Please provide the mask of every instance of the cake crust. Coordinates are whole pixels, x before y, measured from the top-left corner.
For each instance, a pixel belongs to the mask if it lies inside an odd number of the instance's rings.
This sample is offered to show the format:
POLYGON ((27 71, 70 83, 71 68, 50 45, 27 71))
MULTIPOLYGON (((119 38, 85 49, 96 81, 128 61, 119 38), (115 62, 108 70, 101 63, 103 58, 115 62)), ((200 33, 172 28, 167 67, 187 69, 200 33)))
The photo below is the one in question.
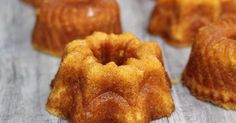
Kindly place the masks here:
POLYGON ((162 117, 170 116, 174 109, 174 104, 171 95, 171 84, 163 66, 161 50, 157 44, 153 42, 147 42, 143 43, 133 35, 131 33, 127 33, 120 35, 109 35, 97 32, 83 40, 77 40, 72 42, 67 45, 66 52, 62 60, 59 70, 52 83, 52 91, 50 95, 46 106, 48 112, 56 116, 67 119, 73 123, 107 123, 111 122, 128 123, 147 123, 151 120, 158 119, 162 117))
POLYGON ((208 101, 215 104, 225 108, 226 109, 236 109, 236 18, 232 16, 228 16, 208 26, 202 28, 197 35, 196 40, 193 45, 192 53, 191 54, 190 59, 183 75, 184 84, 188 87, 193 95, 202 100, 208 101))
POLYGON ((122 27, 121 27, 119 7, 116 0, 63 0, 59 1, 51 0, 52 1, 45 2, 38 8, 36 10, 37 17, 36 22, 33 33, 32 42, 34 48, 41 51, 57 56, 62 56, 66 44, 73 40, 78 39, 82 39, 96 31, 99 31, 109 33, 113 33, 118 34, 122 32, 122 27))
POLYGON ((223 15, 228 14, 236 14, 236 10, 235 8, 236 4, 236 0, 157 0, 157 4, 155 7, 150 20, 148 29, 151 34, 157 35, 162 37, 168 43, 176 47, 183 47, 190 46, 192 43, 198 31, 198 29, 204 26, 216 21, 218 19, 223 15))

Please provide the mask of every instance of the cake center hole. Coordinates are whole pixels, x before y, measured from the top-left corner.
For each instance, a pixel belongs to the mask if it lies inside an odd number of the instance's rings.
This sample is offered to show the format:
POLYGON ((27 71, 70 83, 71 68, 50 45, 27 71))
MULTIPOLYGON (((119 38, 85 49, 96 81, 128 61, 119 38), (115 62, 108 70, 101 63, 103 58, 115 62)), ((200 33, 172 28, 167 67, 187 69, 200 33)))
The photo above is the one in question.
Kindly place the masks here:
POLYGON ((134 50, 130 50, 130 48, 128 52, 126 47, 118 46, 115 47, 110 44, 111 43, 106 43, 101 46, 100 50, 96 51, 93 51, 94 56, 97 58, 100 63, 104 65, 110 62, 115 62, 117 66, 125 65, 126 61, 130 58, 136 58, 136 56, 134 52, 134 50))

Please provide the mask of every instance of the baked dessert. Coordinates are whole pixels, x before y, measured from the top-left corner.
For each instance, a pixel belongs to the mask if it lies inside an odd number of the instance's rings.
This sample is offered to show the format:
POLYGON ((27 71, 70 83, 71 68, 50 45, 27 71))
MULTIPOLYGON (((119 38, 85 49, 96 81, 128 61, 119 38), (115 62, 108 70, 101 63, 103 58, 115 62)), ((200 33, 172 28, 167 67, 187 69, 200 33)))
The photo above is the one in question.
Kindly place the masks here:
POLYGON ((149 32, 155 35, 159 35, 162 37, 170 44, 177 47, 185 47, 191 45, 194 39, 199 28, 209 24, 215 21, 221 17, 222 15, 229 14, 235 14, 236 12, 236 1, 234 0, 158 0, 149 23, 149 32))
POLYGON ((33 46, 37 49, 44 52, 57 56, 61 56, 65 47, 67 43, 73 40, 78 38, 82 39, 91 34, 95 31, 100 31, 108 33, 113 33, 118 34, 122 32, 122 28, 121 28, 119 8, 118 4, 116 0, 64 0, 56 1, 52 0, 41 5, 37 12, 37 18, 36 23, 33 34, 33 46))
POLYGON ((184 84, 188 87, 193 95, 202 100, 208 101, 215 104, 223 107, 227 109, 236 109, 236 17, 226 17, 208 26, 201 28, 199 32, 196 37, 196 41, 194 41, 193 47, 190 59, 183 75, 184 84))
POLYGON ((143 43, 129 32, 121 35, 107 34, 97 32, 83 40, 77 40, 72 42, 67 45, 65 53, 58 72, 52 83, 52 91, 50 95, 46 106, 48 112, 56 116, 67 119, 73 123, 108 123, 112 122, 117 123, 146 123, 151 120, 158 119, 165 116, 170 116, 174 109, 174 105, 171 94, 171 84, 163 66, 161 50, 157 44, 153 42, 147 42, 143 43))

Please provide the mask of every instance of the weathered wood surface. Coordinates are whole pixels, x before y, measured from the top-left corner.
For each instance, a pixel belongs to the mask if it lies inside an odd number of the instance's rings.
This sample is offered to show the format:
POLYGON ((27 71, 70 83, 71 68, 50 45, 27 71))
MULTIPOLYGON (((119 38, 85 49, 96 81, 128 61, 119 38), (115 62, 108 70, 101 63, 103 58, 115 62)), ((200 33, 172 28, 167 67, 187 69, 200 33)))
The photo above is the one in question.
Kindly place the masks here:
MULTIPOLYGON (((18 0, 0 0, 0 123, 47 123, 66 122, 50 115, 45 110, 45 104, 49 91, 49 87, 50 81, 53 77, 58 67, 60 59, 48 56, 40 53, 33 50, 30 43, 32 30, 35 20, 33 8, 23 4, 18 0)), ((158 38, 149 35, 146 30, 150 13, 154 4, 154 0, 119 0, 121 8, 123 26, 125 31, 129 31, 134 33, 140 38, 144 40, 150 40, 157 41, 161 46, 163 50, 166 66, 166 68, 172 80, 180 79, 181 73, 187 61, 189 55, 190 49, 176 49, 169 46, 158 38)), ((157 123, 236 123, 236 112, 232 111, 227 111, 196 99, 190 95, 188 90, 180 84, 173 87, 173 95, 176 106, 176 110, 171 117, 155 121, 157 123)))

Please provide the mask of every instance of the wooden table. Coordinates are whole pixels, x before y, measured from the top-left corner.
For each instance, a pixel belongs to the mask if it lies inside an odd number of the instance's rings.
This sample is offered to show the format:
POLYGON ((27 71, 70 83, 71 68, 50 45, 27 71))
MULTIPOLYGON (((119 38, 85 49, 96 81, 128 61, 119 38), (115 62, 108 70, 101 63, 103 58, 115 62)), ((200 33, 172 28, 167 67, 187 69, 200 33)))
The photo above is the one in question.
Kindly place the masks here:
MULTIPOLYGON (((45 104, 50 91, 49 86, 50 82, 53 78, 58 68, 60 59, 40 53, 32 49, 31 44, 31 36, 32 30, 35 20, 34 12, 31 7, 21 3, 19 0, 0 0, 0 123, 47 123, 66 122, 48 114, 45 110, 45 104)), ((167 45, 167 44, 160 39, 152 36, 146 32, 149 16, 154 4, 154 0, 119 0, 121 8, 123 26, 125 31, 130 31, 137 35, 140 39, 147 40, 152 40, 158 42, 161 46, 163 50, 166 68, 172 80, 179 80, 184 67, 185 66, 189 56, 190 49, 176 49, 167 45)), ((182 84, 174 85, 172 91, 176 107, 176 110, 171 117, 158 120, 156 123, 236 123, 236 112, 222 109, 208 103, 202 102, 194 98, 182 84)))

